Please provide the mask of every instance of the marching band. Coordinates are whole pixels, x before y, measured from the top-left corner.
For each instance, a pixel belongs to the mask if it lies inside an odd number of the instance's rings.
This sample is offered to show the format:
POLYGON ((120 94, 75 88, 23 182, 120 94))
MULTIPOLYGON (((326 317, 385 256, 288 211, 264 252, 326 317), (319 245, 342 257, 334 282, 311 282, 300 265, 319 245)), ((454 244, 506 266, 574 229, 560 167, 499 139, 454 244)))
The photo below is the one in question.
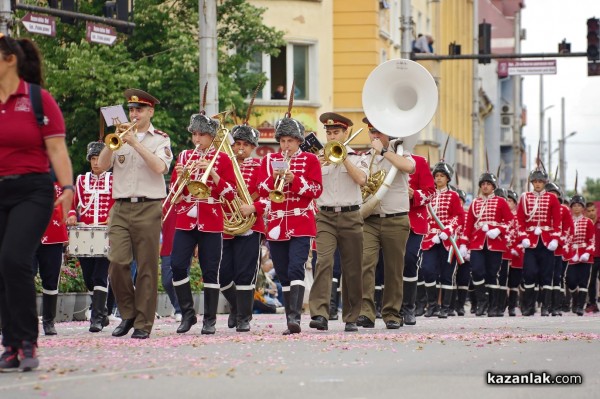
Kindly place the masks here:
MULTIPOLYGON (((160 218, 167 220, 171 211, 175 231, 170 250, 172 283, 182 318, 176 333, 187 333, 197 322, 189 276, 190 258, 198 256, 204 282, 204 305, 202 334, 215 334, 217 304, 221 292, 231 307, 227 325, 239 332, 250 332, 256 278, 261 261, 260 250, 266 240, 283 292, 287 328, 283 335, 300 333, 305 293, 305 266, 310 251, 316 248, 315 280, 309 295, 310 327, 321 331, 329 329, 334 257, 339 250, 341 272, 339 284, 346 333, 376 326, 375 267, 382 258, 385 284, 380 312, 387 329, 416 324, 419 311, 418 288, 425 287, 427 317, 464 316, 467 293, 472 291, 471 307, 477 316, 515 316, 519 306, 523 316, 533 316, 539 298, 542 316, 560 316, 566 292, 573 298, 573 312, 583 316, 595 249, 595 228, 591 220, 583 216, 587 202, 579 193, 563 206, 562 191, 540 164, 528 176, 534 190, 519 196, 510 188, 500 188, 496 174, 486 171, 479 177, 479 193, 465 209, 466 192, 452 185, 454 168, 442 159, 434 165, 403 146, 404 140, 379 131, 366 117, 372 149, 358 154, 349 145, 352 120, 331 111, 320 116, 329 144, 323 149, 302 150, 306 130, 300 121, 291 117, 292 100, 285 117, 275 123, 275 138, 281 149, 260 159, 252 157, 261 133, 245 120, 230 131, 225 128, 223 115, 207 116, 204 111, 191 116, 189 130, 194 147, 178 154, 167 193, 162 175, 168 172, 172 157, 168 135, 155 129, 150 122, 157 99, 142 90, 130 89, 125 92, 133 123, 121 126, 121 132, 107 139, 107 146, 100 142, 89 143, 87 155, 92 171, 77 177, 73 207, 69 215, 68 254, 80 258, 87 288, 93 293, 90 332, 99 332, 109 324, 107 305, 109 284, 113 287, 123 321, 112 333, 121 337, 134 328, 133 338, 149 338, 154 318, 160 218), (138 268, 137 281, 132 281, 129 270, 134 258, 138 268)), ((56 276, 44 280, 43 328, 47 336, 55 334, 54 323, 56 286, 46 284, 56 276)))

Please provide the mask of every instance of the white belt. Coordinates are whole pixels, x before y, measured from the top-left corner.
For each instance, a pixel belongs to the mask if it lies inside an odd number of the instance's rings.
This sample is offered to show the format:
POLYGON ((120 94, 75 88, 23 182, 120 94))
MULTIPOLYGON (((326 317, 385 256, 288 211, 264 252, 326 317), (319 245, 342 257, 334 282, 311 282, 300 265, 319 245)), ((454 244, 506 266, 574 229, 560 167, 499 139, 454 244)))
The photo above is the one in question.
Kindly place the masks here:
POLYGON ((552 230, 551 227, 547 226, 531 226, 526 228, 526 231, 533 231, 539 228, 543 231, 550 231, 552 230))

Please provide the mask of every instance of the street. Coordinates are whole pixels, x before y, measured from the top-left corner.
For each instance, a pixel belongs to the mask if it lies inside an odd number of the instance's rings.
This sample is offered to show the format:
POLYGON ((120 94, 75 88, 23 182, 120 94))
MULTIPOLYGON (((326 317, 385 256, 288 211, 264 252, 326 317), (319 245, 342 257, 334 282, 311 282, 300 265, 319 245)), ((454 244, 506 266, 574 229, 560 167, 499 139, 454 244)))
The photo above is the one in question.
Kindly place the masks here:
POLYGON ((0 398, 129 398, 248 397, 323 398, 454 397, 472 398, 529 397, 594 397, 600 388, 600 344, 600 315, 551 317, 541 318, 539 314, 533 317, 477 318, 473 316, 438 319, 417 318, 417 326, 406 326, 398 330, 386 330, 382 321, 378 319, 375 329, 360 329, 358 333, 344 333, 342 321, 330 322, 330 331, 320 332, 308 328, 308 315, 303 316, 302 334, 290 337, 283 337, 284 315, 254 315, 251 333, 241 334, 226 328, 227 315, 219 315, 216 336, 200 336, 200 323, 185 335, 175 334, 177 324, 171 317, 157 320, 150 339, 142 341, 125 338, 113 338, 110 334, 116 322, 97 335, 87 332, 88 322, 57 323, 58 336, 40 338, 40 369, 34 372, 0 374, 0 398), (486 386, 487 371, 498 373, 558 373, 583 375, 583 384, 563 386, 486 386))

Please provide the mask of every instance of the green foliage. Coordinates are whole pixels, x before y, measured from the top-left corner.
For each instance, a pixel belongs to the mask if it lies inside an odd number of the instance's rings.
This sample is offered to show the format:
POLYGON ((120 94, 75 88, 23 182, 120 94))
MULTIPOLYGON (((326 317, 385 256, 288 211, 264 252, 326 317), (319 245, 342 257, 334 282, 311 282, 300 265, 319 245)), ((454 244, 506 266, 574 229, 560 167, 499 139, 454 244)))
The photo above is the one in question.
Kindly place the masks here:
POLYGON ((587 177, 585 182, 585 186, 583 190, 583 194, 588 202, 595 201, 600 201, 600 178, 595 179, 587 177))
POLYGON ((60 293, 75 292, 86 292, 88 291, 84 281, 79 260, 75 258, 70 258, 62 265, 59 281, 59 285, 58 289, 60 293))
MULTIPOLYGON (((98 139, 99 107, 124 103, 123 91, 130 87, 140 88, 154 94, 162 102, 157 106, 153 124, 170 135, 174 154, 189 146, 190 138, 186 129, 191 114, 199 111, 200 88, 205 82, 199 82, 198 15, 198 0, 176 0, 168 2, 156 0, 136 0, 134 15, 136 26, 131 36, 120 34, 114 46, 87 43, 85 39, 85 22, 80 21, 73 25, 63 24, 57 19, 57 34, 55 38, 21 32, 38 44, 44 57, 46 87, 55 97, 63 112, 67 128, 67 137, 75 174, 90 169, 84 157, 87 143, 98 139)), ((276 54, 283 42, 283 32, 266 26, 262 22, 263 9, 255 7, 244 0, 221 0, 218 4, 219 93, 220 111, 236 108, 238 115, 244 115, 247 107, 243 101, 264 78, 263 74, 249 71, 246 66, 256 53, 276 54)), ((101 15, 102 1, 79 0, 79 12, 101 15)), ((18 11, 17 16, 21 17, 26 13, 18 11)), ((30 4, 39 4, 30 0, 30 4)))

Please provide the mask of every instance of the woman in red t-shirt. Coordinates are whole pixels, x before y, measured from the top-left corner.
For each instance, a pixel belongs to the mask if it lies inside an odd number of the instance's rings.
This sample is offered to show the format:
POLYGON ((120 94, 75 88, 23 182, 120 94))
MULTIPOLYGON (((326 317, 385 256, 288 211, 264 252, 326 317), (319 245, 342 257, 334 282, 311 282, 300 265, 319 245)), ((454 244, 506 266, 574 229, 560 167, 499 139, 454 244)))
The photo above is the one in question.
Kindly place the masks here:
POLYGON ((30 97, 31 84, 42 85, 41 57, 35 44, 27 39, 16 40, 0 33, 0 160, 0 262, 0 316, 2 323, 2 344, 6 350, 0 357, 0 371, 15 370, 28 371, 40 366, 36 353, 38 334, 38 324, 32 259, 50 219, 54 205, 62 207, 64 221, 71 206, 73 197, 72 169, 65 141, 65 127, 61 111, 51 95, 46 90, 41 90, 41 102, 45 121, 39 126, 30 97), (55 202, 53 183, 49 173, 50 162, 54 168, 62 193, 55 202))

